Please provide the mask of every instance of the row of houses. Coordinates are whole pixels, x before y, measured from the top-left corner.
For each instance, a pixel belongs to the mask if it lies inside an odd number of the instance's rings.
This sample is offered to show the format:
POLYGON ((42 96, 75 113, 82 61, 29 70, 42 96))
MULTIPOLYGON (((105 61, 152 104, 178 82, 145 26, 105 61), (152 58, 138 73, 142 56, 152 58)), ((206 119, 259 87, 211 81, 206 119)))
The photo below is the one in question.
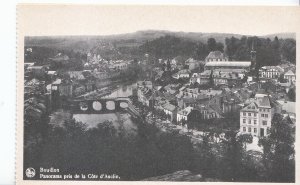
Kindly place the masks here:
POLYGON ((259 74, 260 78, 271 79, 277 79, 281 76, 279 75, 283 75, 283 78, 287 80, 290 83, 295 83, 296 79, 295 70, 295 68, 286 70, 280 66, 264 66, 259 69, 259 74))

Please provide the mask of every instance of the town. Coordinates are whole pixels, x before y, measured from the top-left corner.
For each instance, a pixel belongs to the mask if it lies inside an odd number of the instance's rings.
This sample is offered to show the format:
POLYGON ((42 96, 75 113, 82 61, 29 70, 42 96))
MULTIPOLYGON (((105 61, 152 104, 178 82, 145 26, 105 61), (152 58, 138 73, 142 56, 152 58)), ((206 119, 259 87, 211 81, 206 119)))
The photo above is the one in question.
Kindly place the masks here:
MULTIPOLYGON (((63 128, 71 120, 82 123, 89 129, 97 128, 97 124, 105 121, 106 115, 111 114, 116 116, 106 118, 114 122, 121 121, 126 133, 135 134, 141 125, 149 125, 156 128, 161 132, 177 134, 189 139, 193 148, 203 154, 201 147, 209 146, 217 159, 223 149, 217 149, 221 143, 231 142, 233 138, 241 140, 243 150, 260 168, 258 160, 265 162, 269 159, 266 152, 267 145, 278 146, 272 142, 286 137, 287 141, 279 141, 289 143, 291 148, 282 150, 293 150, 295 137, 296 111, 296 64, 285 57, 279 56, 279 62, 272 64, 272 61, 263 65, 258 59, 264 50, 257 46, 256 42, 249 40, 248 48, 242 51, 248 60, 236 57, 230 53, 230 39, 223 48, 211 38, 207 41, 208 49, 205 56, 200 59, 193 56, 159 57, 149 50, 138 57, 108 57, 99 52, 90 50, 84 53, 60 51, 39 51, 38 47, 25 46, 24 77, 25 81, 24 98, 25 103, 24 107, 25 115, 24 121, 26 138, 25 145, 32 153, 35 144, 44 137, 50 137, 45 130, 50 126, 63 128), (36 130, 32 129, 40 122, 46 123, 37 126, 46 132, 40 133, 40 138, 36 138, 36 130), (36 56, 40 53, 47 53, 46 56, 36 56), (287 133, 289 136, 280 136, 287 133), (40 61, 35 61, 39 57, 40 61)), ((255 181, 290 181, 294 175, 290 167, 283 166, 279 170, 290 168, 285 179, 272 179, 258 176, 256 172, 252 175, 255 181)), ((232 177, 220 177, 209 173, 204 175, 203 171, 213 170, 207 167, 199 171, 203 175, 214 179, 234 181, 247 181, 247 179, 232 177)), ((116 52, 113 44, 104 45, 100 47, 116 52)), ((294 161, 294 152, 290 152, 284 160, 294 161)), ((272 43, 279 42, 277 36, 272 43)), ((145 179, 152 176, 142 175, 145 179)), ((202 165, 211 165, 202 161, 202 165)), ((275 178, 277 172, 270 175, 275 178)), ((275 154, 271 149, 268 154, 275 154)), ((156 176, 164 174, 158 172, 156 176)), ((203 177, 200 181, 206 181, 203 177)))

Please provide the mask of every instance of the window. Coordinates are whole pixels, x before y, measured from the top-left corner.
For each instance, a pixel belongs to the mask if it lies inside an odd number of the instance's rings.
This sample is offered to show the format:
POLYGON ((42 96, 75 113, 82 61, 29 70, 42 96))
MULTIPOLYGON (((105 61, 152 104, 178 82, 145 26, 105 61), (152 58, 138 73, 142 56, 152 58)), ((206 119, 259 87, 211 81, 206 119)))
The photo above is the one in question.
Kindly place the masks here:
POLYGON ((244 111, 243 116, 246 116, 246 113, 244 111))
POLYGON ((262 110, 263 109, 259 109, 260 113, 262 110))
POLYGON ((251 132, 251 127, 248 127, 248 132, 251 132))
POLYGON ((268 118, 268 114, 265 114, 265 117, 268 118))
POLYGON ((262 121, 263 126, 264 125, 267 125, 267 121, 262 121))
POLYGON ((257 128, 254 128, 254 133, 257 133, 257 128))
POLYGON ((248 124, 251 124, 251 119, 249 119, 248 122, 248 124))
POLYGON ((257 124, 257 120, 254 120, 254 124, 256 125, 257 124))
POLYGON ((254 113, 255 118, 257 115, 257 113, 254 113))
POLYGON ((246 123, 246 119, 243 119, 243 123, 246 123))
POLYGON ((248 113, 248 116, 251 116, 251 113, 248 113))
POLYGON ((261 117, 264 117, 264 114, 261 114, 261 117))
POLYGON ((246 127, 243 127, 243 132, 246 132, 246 127))

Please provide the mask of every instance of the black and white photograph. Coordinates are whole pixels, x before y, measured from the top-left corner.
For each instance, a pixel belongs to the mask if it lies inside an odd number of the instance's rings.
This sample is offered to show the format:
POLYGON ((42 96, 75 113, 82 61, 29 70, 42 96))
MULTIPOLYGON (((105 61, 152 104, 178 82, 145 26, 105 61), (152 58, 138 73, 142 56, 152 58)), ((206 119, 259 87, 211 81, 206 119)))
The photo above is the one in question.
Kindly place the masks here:
MULTIPOLYGON (((295 139, 296 135, 296 31, 273 22, 274 29, 261 28, 266 19, 276 20, 286 9, 272 9, 271 14, 262 14, 263 10, 258 8, 257 13, 250 8, 243 10, 231 9, 234 13, 222 17, 221 13, 227 13, 231 11, 230 7, 222 9, 217 7, 199 8, 199 18, 195 7, 152 7, 151 11, 144 6, 110 7, 111 13, 105 16, 102 8, 70 6, 58 7, 61 12, 71 17, 74 9, 83 9, 91 12, 89 16, 78 16, 71 20, 50 19, 63 31, 58 33, 51 26, 45 27, 46 32, 34 30, 39 34, 23 33, 19 65, 22 73, 22 123, 18 122, 18 128, 22 130, 21 156, 22 160, 20 177, 22 181, 32 182, 37 180, 50 181, 143 181, 194 182, 272 182, 295 183, 296 175, 295 139), (92 25, 73 28, 85 20, 92 25), (119 14, 104 21, 103 20, 117 10, 119 14), (210 11, 219 11, 216 15, 208 16, 210 11), (90 27, 100 32, 89 32, 90 27), (171 14, 159 17, 165 11, 171 14), (244 13, 241 17, 229 18, 244 13), (144 15, 152 11, 153 15, 144 15)), ((44 20, 37 14, 34 20, 27 19, 22 23, 30 26, 30 21, 44 20)), ((289 19, 293 14, 286 14, 281 20, 289 19)), ((287 25, 296 23, 291 20, 287 25)), ((52 5, 49 10, 57 8, 52 5)), ((55 10, 48 15, 56 14, 55 10)))

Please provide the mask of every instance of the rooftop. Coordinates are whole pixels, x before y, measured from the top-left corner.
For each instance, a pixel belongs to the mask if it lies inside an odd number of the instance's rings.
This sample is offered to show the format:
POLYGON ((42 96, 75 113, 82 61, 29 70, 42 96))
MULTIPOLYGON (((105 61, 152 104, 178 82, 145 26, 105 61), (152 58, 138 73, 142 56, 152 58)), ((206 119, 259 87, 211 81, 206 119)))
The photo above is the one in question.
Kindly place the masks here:
POLYGON ((177 107, 169 103, 167 103, 163 105, 163 108, 170 111, 174 111, 176 108, 177 107))
POLYGON ((206 60, 209 59, 227 59, 227 58, 224 53, 223 53, 220 51, 211 51, 206 58, 206 60))
POLYGON ((249 67, 251 66, 251 62, 249 61, 227 61, 223 62, 225 61, 217 62, 214 61, 206 63, 206 65, 204 66, 209 67, 219 66, 222 67, 232 67, 236 66, 241 67, 249 67))
POLYGON ((288 71, 283 75, 295 75, 294 72, 293 72, 290 70, 288 71))
POLYGON ((296 102, 286 101, 276 101, 282 105, 282 110, 286 110, 284 111, 291 113, 295 113, 296 111, 296 102))

